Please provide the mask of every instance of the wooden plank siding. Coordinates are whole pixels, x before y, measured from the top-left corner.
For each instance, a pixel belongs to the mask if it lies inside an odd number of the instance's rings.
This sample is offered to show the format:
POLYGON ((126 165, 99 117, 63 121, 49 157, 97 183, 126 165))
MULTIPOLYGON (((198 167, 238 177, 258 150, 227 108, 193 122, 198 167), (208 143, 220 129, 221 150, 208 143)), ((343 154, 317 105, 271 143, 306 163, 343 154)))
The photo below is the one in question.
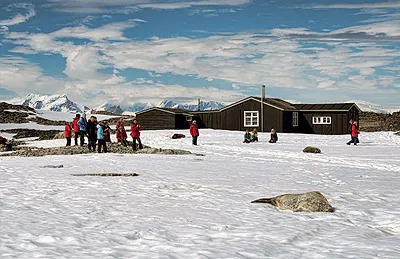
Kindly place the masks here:
POLYGON ((323 112, 313 111, 315 112, 308 111, 306 112, 302 112, 301 130, 303 134, 304 133, 318 134, 331 135, 346 134, 348 125, 348 113, 345 111, 323 112), (331 124, 313 124, 313 117, 331 117, 331 124))
POLYGON ((149 110, 149 111, 137 114, 136 117, 143 130, 152 130, 171 129, 175 129, 176 124, 175 121, 175 114, 165 112, 158 110, 149 110))

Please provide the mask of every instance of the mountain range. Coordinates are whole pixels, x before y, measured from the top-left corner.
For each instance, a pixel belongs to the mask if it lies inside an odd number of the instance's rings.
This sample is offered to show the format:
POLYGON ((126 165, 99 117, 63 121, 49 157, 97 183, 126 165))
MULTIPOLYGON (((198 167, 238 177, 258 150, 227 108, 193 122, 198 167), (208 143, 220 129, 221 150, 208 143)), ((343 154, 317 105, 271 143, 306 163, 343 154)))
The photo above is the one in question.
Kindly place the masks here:
MULTIPOLYGON (((86 106, 77 103, 70 100, 65 94, 61 95, 41 95, 30 93, 24 98, 11 103, 25 105, 35 109, 52 111, 76 113, 99 111, 104 111, 119 114, 130 114, 144 110, 155 106, 147 103, 136 103, 126 107, 113 103, 105 103, 97 107, 92 109, 86 106)), ((176 108, 194 111, 198 109, 198 104, 184 104, 169 100, 163 100, 155 107, 166 108, 176 108)), ((207 110, 216 110, 222 108, 224 104, 214 101, 200 101, 200 110, 204 111, 207 110)))
MULTIPOLYGON (((154 106, 162 108, 171 108, 184 109, 193 111, 198 110, 198 104, 178 103, 172 100, 164 100, 159 103, 160 104, 154 105, 147 103, 136 103, 126 107, 113 103, 105 103, 93 109, 83 105, 71 101, 65 94, 61 95, 39 95, 30 93, 24 98, 12 103, 25 105, 36 109, 54 111, 63 112, 78 113, 98 111, 102 111, 111 112, 117 114, 130 114, 144 110, 154 106)), ((388 114, 400 110, 400 107, 391 109, 384 108, 380 105, 360 100, 356 100, 354 101, 346 101, 356 103, 362 111, 388 114)), ((216 101, 200 101, 200 111, 217 110, 225 106, 224 104, 216 101)))

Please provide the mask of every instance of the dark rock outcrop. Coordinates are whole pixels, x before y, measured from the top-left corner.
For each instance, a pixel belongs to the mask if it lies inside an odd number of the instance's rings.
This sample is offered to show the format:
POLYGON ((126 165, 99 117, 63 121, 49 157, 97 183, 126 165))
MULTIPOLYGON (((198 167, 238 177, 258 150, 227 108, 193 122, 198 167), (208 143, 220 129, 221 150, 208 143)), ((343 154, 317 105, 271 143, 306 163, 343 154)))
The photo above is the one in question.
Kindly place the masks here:
MULTIPOLYGON (((20 146, 14 149, 15 152, 7 154, 3 154, 3 156, 16 156, 33 157, 55 155, 73 155, 95 153, 88 150, 87 146, 80 147, 82 146, 76 145, 78 146, 62 147, 44 148, 30 147, 20 146)), ((130 154, 155 154, 178 155, 184 155, 193 154, 190 152, 185 150, 173 149, 169 149, 153 148, 145 146, 145 148, 134 151, 132 150, 131 146, 126 147, 117 143, 109 143, 107 148, 109 153, 130 154)))
POLYGON ((360 131, 370 132, 379 131, 399 131, 400 129, 400 112, 395 112, 392 114, 382 114, 371 112, 362 112, 359 119, 360 123, 360 131))

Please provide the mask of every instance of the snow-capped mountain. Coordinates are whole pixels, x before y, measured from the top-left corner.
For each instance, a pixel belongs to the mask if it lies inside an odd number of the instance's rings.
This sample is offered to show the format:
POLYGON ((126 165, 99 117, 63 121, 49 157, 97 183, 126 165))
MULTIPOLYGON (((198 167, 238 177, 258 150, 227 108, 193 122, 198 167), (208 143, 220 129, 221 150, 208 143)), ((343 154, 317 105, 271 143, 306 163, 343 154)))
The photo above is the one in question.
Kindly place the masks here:
POLYGON ((134 104, 129 106, 124 109, 125 112, 133 112, 133 113, 141 111, 149 108, 153 106, 151 104, 143 103, 136 103, 134 104))
POLYGON ((107 103, 105 103, 100 106, 94 109, 96 111, 105 111, 110 112, 116 114, 122 114, 124 112, 120 105, 113 104, 107 103))
POLYGON ((388 114, 393 112, 396 110, 386 108, 378 104, 360 100, 353 100, 349 101, 346 101, 346 103, 356 103, 359 108, 364 112, 373 112, 377 113, 388 114))
POLYGON ((68 99, 67 95, 39 95, 30 93, 21 102, 20 104, 28 106, 37 109, 52 111, 63 112, 78 113, 82 113, 91 110, 87 106, 81 105, 74 102, 68 99))
MULTIPOLYGON (((164 100, 158 104, 157 107, 164 108, 171 108, 184 109, 192 111, 194 111, 198 110, 198 105, 196 104, 180 104, 175 102, 171 100, 164 100)), ((217 110, 225 106, 224 105, 224 104, 214 101, 201 101, 200 104, 200 110, 202 111, 213 110, 217 110)))

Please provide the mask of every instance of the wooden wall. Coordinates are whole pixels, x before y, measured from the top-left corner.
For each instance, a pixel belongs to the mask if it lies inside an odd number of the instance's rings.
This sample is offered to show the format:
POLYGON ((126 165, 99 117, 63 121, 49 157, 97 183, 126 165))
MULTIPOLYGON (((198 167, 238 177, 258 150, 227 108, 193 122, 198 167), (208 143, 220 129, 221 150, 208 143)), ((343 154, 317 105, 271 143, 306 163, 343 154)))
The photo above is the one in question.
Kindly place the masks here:
POLYGON ((143 130, 152 130, 171 129, 175 129, 175 114, 165 112, 157 110, 151 110, 146 112, 137 114, 136 117, 143 130))
POLYGON ((302 133, 321 134, 327 135, 331 135, 348 134, 348 121, 349 121, 347 112, 335 112, 337 111, 329 112, 308 111, 306 112, 302 112, 302 118, 301 123, 299 120, 299 126, 302 133), (313 124, 313 117, 331 117, 331 124, 313 124))

